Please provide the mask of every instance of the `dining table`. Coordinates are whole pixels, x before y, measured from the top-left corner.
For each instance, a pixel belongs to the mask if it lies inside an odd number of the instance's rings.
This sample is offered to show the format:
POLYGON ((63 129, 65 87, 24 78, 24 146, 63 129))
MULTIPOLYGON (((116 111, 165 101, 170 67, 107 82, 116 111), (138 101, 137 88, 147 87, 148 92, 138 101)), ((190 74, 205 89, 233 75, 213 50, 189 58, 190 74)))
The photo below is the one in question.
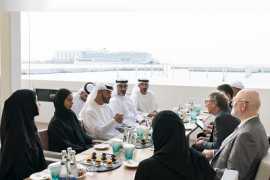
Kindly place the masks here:
MULTIPOLYGON (((87 172, 85 177, 84 180, 134 180, 136 172, 136 167, 129 167, 125 166, 123 162, 125 161, 124 155, 123 151, 117 158, 122 162, 122 165, 118 168, 103 172, 87 172)), ((93 152, 94 152, 100 155, 103 153, 109 154, 113 154, 113 152, 111 146, 104 150, 96 149, 95 146, 82 152, 77 154, 76 157, 77 162, 80 163, 87 159, 89 156, 90 158, 93 152)), ((133 160, 139 164, 142 161, 152 156, 154 152, 154 148, 155 147, 152 146, 145 148, 135 148, 133 158, 133 160)), ((189 136, 196 130, 202 128, 203 124, 200 120, 195 123, 184 123, 186 131, 186 136, 189 140, 189 136)), ((29 178, 25 179, 28 180, 32 180, 29 178)), ((109 143, 107 142, 102 142, 105 143, 109 143)), ((48 170, 44 170, 47 171, 48 173, 48 170)))
MULTIPOLYGON (((110 171, 102 172, 88 172, 86 177, 85 180, 134 180, 135 175, 136 171, 136 167, 131 168, 127 167, 122 164, 119 168, 110 171)), ((148 158, 152 156, 154 151, 152 147, 148 148, 142 149, 135 149, 134 154, 134 161, 140 162, 143 160, 148 158)), ((85 160, 87 157, 91 156, 92 153, 95 152, 98 154, 104 153, 108 153, 111 154, 112 152, 111 146, 108 150, 102 150, 104 151, 96 150, 94 149, 96 148, 91 148, 81 153, 76 155, 76 158, 78 162, 85 160)), ((124 159, 123 154, 122 157, 119 158, 124 161, 124 159)))

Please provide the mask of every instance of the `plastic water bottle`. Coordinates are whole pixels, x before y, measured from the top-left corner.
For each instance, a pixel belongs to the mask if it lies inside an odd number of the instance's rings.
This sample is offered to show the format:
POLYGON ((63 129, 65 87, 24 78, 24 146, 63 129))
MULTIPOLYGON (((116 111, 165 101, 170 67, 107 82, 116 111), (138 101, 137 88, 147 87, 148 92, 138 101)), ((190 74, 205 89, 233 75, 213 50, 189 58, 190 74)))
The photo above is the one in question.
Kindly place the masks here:
POLYGON ((75 156, 76 153, 73 149, 70 153, 70 169, 69 180, 77 180, 78 174, 78 170, 76 161, 76 157, 75 156))
POLYGON ((69 147, 67 149, 67 169, 69 175, 70 173, 70 165, 71 155, 72 149, 73 148, 69 147))
POLYGON ((61 161, 61 167, 59 175, 59 180, 68 180, 68 176, 67 161, 67 154, 66 150, 62 150, 61 155, 62 156, 61 161))

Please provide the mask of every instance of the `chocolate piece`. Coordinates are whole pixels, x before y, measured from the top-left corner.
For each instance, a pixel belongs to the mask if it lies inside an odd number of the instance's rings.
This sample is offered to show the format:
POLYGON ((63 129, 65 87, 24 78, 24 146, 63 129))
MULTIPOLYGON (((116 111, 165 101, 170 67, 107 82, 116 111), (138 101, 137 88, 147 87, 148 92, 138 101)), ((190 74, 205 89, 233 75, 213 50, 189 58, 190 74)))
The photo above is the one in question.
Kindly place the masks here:
POLYGON ((86 158, 86 160, 88 163, 92 161, 92 158, 90 156, 86 158))
POLYGON ((112 162, 115 163, 117 161, 116 156, 112 154, 111 157, 112 162))
POLYGON ((97 159, 96 154, 96 152, 93 152, 92 155, 92 159, 95 160, 97 159))
POLYGON ((107 159, 107 167, 110 167, 111 169, 112 165, 112 160, 111 159, 107 159))
POLYGON ((101 161, 102 159, 102 161, 106 161, 107 157, 106 158, 106 153, 102 153, 101 161))
POLYGON ((100 166, 101 162, 101 159, 100 158, 96 158, 96 166, 100 166))

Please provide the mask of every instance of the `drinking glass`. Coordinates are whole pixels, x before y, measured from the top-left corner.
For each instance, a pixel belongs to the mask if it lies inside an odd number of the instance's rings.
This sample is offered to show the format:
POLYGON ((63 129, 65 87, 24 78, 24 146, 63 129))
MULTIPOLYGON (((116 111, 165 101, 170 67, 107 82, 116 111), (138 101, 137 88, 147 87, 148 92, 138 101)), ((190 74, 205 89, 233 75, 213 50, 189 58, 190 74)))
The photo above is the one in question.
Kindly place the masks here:
POLYGON ((58 180, 59 179, 59 175, 61 167, 60 163, 53 163, 48 166, 48 167, 50 175, 52 179, 53 180, 58 180))
POLYGON ((125 160, 127 160, 128 161, 133 159, 134 149, 135 151, 135 145, 126 143, 125 145, 124 143, 124 148, 125 160))
POLYGON ((145 140, 147 140, 149 137, 149 127, 142 126, 142 127, 144 134, 143 135, 145 140))
POLYGON ((145 139, 144 138, 144 130, 143 126, 139 126, 136 130, 137 136, 139 140, 145 139))
POLYGON ((192 111, 190 114, 190 117, 191 123, 195 123, 197 120, 197 112, 196 111, 192 111))
POLYGON ((121 153, 120 152, 122 145, 123 141, 121 139, 117 139, 115 138, 111 140, 111 144, 113 152, 114 155, 117 156, 121 153))
POLYGON ((199 104, 195 104, 197 105, 194 105, 193 111, 195 111, 197 115, 199 115, 202 109, 201 105, 199 104))

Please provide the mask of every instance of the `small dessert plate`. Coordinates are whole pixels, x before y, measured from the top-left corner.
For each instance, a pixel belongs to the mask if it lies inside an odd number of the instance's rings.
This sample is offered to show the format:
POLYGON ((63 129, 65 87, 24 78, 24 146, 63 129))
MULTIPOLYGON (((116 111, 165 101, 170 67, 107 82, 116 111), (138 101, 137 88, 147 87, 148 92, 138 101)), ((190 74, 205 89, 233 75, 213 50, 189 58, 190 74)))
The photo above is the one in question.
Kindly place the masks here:
POLYGON ((110 148, 110 145, 108 144, 96 144, 95 146, 94 144, 94 149, 97 150, 106 150, 110 148))
POLYGON ((31 180, 50 180, 50 175, 48 173, 42 172, 39 172, 32 174, 30 177, 31 180))
POLYGON ((139 164, 139 162, 133 160, 129 160, 127 161, 123 161, 124 166, 128 167, 129 168, 137 168, 139 164))

